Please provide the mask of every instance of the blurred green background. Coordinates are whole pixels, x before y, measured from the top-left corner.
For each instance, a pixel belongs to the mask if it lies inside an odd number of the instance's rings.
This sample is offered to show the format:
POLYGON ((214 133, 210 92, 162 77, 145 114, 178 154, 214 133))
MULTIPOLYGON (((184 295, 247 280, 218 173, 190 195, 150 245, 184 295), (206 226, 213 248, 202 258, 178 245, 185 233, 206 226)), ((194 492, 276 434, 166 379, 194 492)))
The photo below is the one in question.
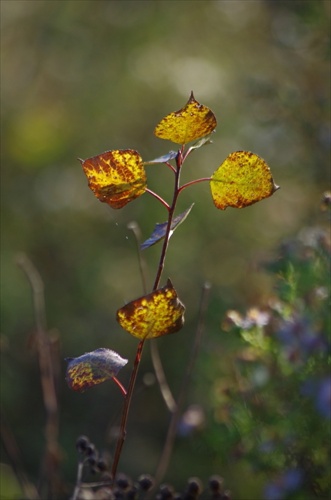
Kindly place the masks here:
MULTIPOLYGON (((121 396, 111 382, 82 394, 71 393, 65 382, 65 359, 99 347, 111 347, 130 361, 118 377, 124 382, 128 380, 137 342, 115 322, 115 310, 142 293, 135 239, 126 224, 137 220, 144 239, 150 235, 155 223, 166 219, 164 207, 147 194, 118 212, 101 203, 92 195, 77 158, 88 158, 109 149, 134 148, 146 161, 166 153, 175 146, 153 136, 153 128, 164 115, 184 106, 192 89, 197 100, 211 108, 219 121, 212 145, 194 152, 185 165, 182 182, 210 175, 232 150, 251 150, 266 159, 281 189, 271 198, 243 210, 216 211, 206 182, 185 190, 179 200, 178 213, 195 203, 190 216, 172 238, 163 280, 170 276, 187 309, 185 327, 180 333, 158 341, 169 384, 178 393, 197 322, 201 286, 207 279, 212 285, 201 356, 185 401, 203 406, 207 421, 197 440, 181 438, 175 449, 166 479, 180 486, 193 474, 206 479, 210 473, 222 473, 235 498, 245 499, 251 473, 229 464, 222 450, 222 436, 219 430, 220 454, 209 451, 208 425, 214 421, 208 386, 236 343, 220 327, 227 308, 242 308, 268 300, 274 281, 258 267, 284 239, 298 232, 317 215, 321 194, 329 186, 330 110, 330 4, 329 0, 138 1, 67 1, 1 0, 1 168, 1 291, 2 409, 18 444, 26 473, 36 482, 44 447, 45 410, 43 405, 37 356, 31 338, 36 328, 30 286, 16 263, 18 253, 23 251, 40 271, 45 287, 48 326, 59 344, 61 364, 59 380, 61 471, 69 493, 75 481, 77 461, 75 442, 78 434, 87 434, 99 448, 113 450, 112 428, 118 421, 121 396), (239 473, 248 483, 237 482, 239 473)), ((145 384, 153 372, 148 349, 146 349, 137 383, 120 470, 136 477, 143 472, 154 473, 170 419, 156 384, 145 384)), ((149 187, 169 200, 171 193, 171 173, 163 166, 149 166, 147 171, 149 187)), ((154 246, 144 252, 149 287, 153 282, 161 246, 154 246)), ((5 453, 1 461, 10 463, 5 453)))

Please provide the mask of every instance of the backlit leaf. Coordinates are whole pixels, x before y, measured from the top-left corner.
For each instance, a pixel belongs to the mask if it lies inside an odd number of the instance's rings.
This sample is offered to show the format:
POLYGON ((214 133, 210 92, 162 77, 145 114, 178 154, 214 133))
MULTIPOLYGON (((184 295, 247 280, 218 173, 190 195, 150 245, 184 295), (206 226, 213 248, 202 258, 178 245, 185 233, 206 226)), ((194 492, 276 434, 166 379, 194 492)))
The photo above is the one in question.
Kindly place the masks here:
POLYGON ((123 207, 128 203, 141 195, 145 192, 147 186, 146 181, 146 174, 144 168, 142 159, 137 151, 129 149, 127 150, 116 150, 108 151, 99 155, 81 161, 84 172, 87 177, 89 186, 99 200, 108 204, 113 208, 118 209, 123 207))
POLYGON ((196 101, 192 92, 188 101, 183 108, 175 112, 170 113, 161 120, 154 130, 155 135, 159 138, 169 140, 175 143, 183 145, 210 134, 215 129, 217 122, 213 112, 207 107, 196 101))
POLYGON ((241 208, 248 206, 270 196, 279 188, 274 182, 270 169, 264 160, 258 156, 248 151, 238 151, 230 154, 217 170, 212 175, 210 183, 212 197, 216 207, 223 210, 228 207, 241 208))
POLYGON ((117 311, 117 320, 123 328, 132 335, 141 339, 150 339, 174 333, 181 329, 184 323, 184 315, 185 307, 178 298, 177 293, 169 279, 166 286, 133 301, 127 304, 117 311))
MULTIPOLYGON (((156 224, 152 234, 146 241, 141 244, 141 250, 145 249, 153 245, 164 238, 166 233, 167 226, 167 222, 162 223, 158 223, 156 224)), ((194 204, 192 204, 189 208, 182 213, 177 216, 172 220, 171 226, 170 237, 174 231, 186 218, 190 212, 194 204)))
POLYGON ((87 353, 76 358, 67 358, 68 364, 66 375, 66 380, 70 388, 76 391, 83 391, 90 387, 97 385, 116 376, 120 369, 127 364, 128 360, 122 358, 115 352, 109 349, 103 348, 96 349, 98 350, 87 353))
POLYGON ((214 131, 210 134, 208 135, 199 139, 191 145, 189 149, 192 150, 201 148, 203 146, 210 144, 212 144, 211 135, 216 131, 214 131))

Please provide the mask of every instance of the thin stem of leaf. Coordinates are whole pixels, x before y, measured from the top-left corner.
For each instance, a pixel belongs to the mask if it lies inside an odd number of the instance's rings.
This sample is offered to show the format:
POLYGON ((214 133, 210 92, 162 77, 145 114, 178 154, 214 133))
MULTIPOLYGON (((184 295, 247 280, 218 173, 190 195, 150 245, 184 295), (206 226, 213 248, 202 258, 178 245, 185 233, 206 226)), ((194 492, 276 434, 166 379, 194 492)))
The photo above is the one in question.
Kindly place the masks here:
POLYGON ((127 394, 126 388, 125 390, 124 386, 121 383, 116 377, 112 377, 112 379, 114 382, 119 388, 124 396, 125 398, 127 394))
POLYGON ((165 162, 165 166, 166 165, 175 173, 176 173, 176 169, 171 163, 167 162, 165 162))
POLYGON ((156 193, 150 189, 148 188, 146 188, 146 192, 150 194, 159 201, 166 207, 169 212, 170 209, 169 204, 160 196, 156 193))
POLYGON ((181 192, 188 187, 195 184, 202 182, 211 181, 211 177, 204 177, 206 178, 201 178, 190 181, 184 184, 179 188, 179 192, 181 192))

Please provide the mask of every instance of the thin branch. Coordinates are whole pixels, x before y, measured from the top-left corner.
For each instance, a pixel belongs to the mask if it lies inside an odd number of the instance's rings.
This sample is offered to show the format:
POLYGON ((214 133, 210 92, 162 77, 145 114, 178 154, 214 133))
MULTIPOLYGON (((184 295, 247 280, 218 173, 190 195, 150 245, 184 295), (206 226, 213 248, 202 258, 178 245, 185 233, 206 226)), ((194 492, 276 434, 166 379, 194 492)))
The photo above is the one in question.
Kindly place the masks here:
POLYGON ((77 477, 74 491, 72 496, 70 500, 77 500, 79 496, 80 490, 82 486, 82 479, 84 464, 84 460, 82 459, 80 459, 78 463, 77 473, 77 477))
POLYGON ((167 249, 168 247, 171 230, 172 221, 179 193, 179 187, 181 168, 182 164, 183 146, 182 149, 178 151, 176 158, 176 164, 177 168, 176 172, 174 190, 172 203, 169 210, 168 221, 165 235, 158 267, 156 278, 154 283, 153 290, 154 291, 158 288, 163 270, 164 266, 167 249))
POLYGON ((161 394, 169 411, 172 413, 176 411, 177 405, 166 378, 159 352, 158 346, 155 340, 151 340, 150 344, 151 356, 152 361, 157 380, 160 388, 161 394))
POLYGON ((56 471, 61 454, 59 448, 58 439, 59 427, 58 406, 55 382, 55 378, 52 355, 52 349, 51 340, 47 334, 47 329, 44 294, 44 285, 39 273, 28 257, 24 253, 17 256, 17 263, 25 273, 29 281, 32 291, 37 331, 37 346, 43 399, 46 412, 45 437, 46 442, 43 466, 48 487, 53 491, 56 480, 56 471))
POLYGON ((200 302, 198 323, 189 363, 182 381, 181 387, 177 401, 177 406, 176 411, 172 414, 163 450, 159 462, 155 475, 155 487, 161 482, 168 467, 175 440, 178 423, 181 414, 185 396, 187 393, 187 388, 189 384, 201 342, 201 340, 205 327, 205 319, 209 295, 210 285, 209 283, 205 283, 203 287, 200 302))
POLYGON ((141 357, 145 341, 145 338, 139 342, 134 363, 126 396, 121 419, 119 436, 117 441, 112 468, 112 477, 114 481, 116 475, 119 461, 123 445, 125 440, 126 434, 126 428, 128 416, 134 388, 141 359, 141 357))
MULTIPOLYGON (((155 374, 160 388, 161 394, 164 400, 166 405, 171 413, 176 410, 176 403, 171 391, 165 375, 161 360, 157 343, 151 340, 150 345, 151 358, 155 374)), ((138 225, 135 221, 131 221, 127 227, 133 231, 137 246, 137 251, 139 263, 140 272, 143 286, 143 293, 146 294, 147 293, 147 289, 145 271, 146 266, 140 250, 140 246, 141 236, 140 229, 138 225)))
POLYGON ((145 294, 147 293, 146 272, 146 264, 144 259, 143 258, 142 253, 140 249, 141 239, 141 233, 140 228, 137 222, 135 221, 131 221, 127 226, 133 233, 135 238, 137 250, 137 254, 139 263, 139 269, 142 282, 143 292, 145 294))

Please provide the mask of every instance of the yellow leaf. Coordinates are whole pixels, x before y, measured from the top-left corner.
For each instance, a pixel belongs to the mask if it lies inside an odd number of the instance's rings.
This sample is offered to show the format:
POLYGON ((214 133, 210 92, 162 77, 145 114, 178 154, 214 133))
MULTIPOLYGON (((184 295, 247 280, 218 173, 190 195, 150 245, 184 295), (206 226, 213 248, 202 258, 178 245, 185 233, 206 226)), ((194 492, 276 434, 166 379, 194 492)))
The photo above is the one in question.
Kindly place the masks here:
POLYGON ((84 172, 87 177, 89 186, 99 200, 108 204, 113 208, 117 209, 121 208, 131 201, 143 194, 147 186, 147 181, 142 159, 137 151, 129 149, 127 150, 113 150, 81 161, 84 172))
POLYGON ((154 131, 155 135, 159 138, 169 140, 175 143, 184 145, 191 141, 196 140, 209 134, 215 129, 217 122, 213 112, 207 107, 196 101, 192 92, 187 104, 180 110, 169 114, 162 119, 156 127, 154 131))
POLYGON ((216 207, 223 210, 228 207, 241 208, 248 206, 272 195, 279 187, 274 182, 270 169, 264 160, 253 153, 246 151, 238 151, 230 154, 218 169, 214 173, 211 178, 210 184, 212 197, 216 207))
POLYGON ((158 337, 176 332, 181 329, 184 323, 184 314, 185 308, 179 299, 175 290, 170 280, 168 280, 167 285, 149 294, 139 298, 127 304, 117 311, 117 320, 123 328, 132 335, 141 339, 149 339, 158 337))

